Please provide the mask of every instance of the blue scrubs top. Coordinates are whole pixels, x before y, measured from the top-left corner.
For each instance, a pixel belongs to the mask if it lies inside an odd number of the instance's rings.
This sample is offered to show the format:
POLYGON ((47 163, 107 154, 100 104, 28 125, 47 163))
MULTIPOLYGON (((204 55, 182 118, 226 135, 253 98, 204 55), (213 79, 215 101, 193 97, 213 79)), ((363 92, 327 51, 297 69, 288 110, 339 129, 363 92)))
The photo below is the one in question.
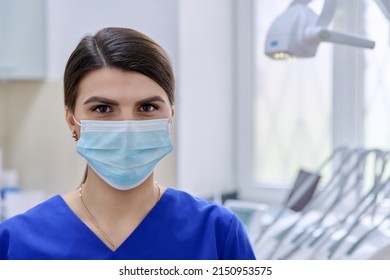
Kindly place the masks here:
POLYGON ((78 218, 65 202, 61 196, 57 195, 40 204, 23 214, 10 218, 0 224, 0 259, 22 259, 26 260, 39 259, 65 259, 69 260, 86 259, 96 259, 110 260, 129 259, 143 260, 164 259, 173 260, 177 259, 192 260, 199 259, 203 260, 226 259, 255 259, 249 240, 245 231, 237 216, 222 206, 192 196, 182 191, 171 189, 167 189, 159 201, 127 239, 114 252, 109 248, 78 218))

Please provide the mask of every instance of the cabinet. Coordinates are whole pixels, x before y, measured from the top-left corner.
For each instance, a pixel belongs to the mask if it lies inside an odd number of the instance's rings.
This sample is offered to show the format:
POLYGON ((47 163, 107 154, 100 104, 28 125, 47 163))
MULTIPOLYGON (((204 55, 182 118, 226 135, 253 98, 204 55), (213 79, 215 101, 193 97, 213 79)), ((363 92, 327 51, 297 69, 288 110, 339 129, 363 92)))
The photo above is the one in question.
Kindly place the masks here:
POLYGON ((45 74, 45 32, 45 0, 0 0, 0 80, 40 80, 44 78, 45 74))

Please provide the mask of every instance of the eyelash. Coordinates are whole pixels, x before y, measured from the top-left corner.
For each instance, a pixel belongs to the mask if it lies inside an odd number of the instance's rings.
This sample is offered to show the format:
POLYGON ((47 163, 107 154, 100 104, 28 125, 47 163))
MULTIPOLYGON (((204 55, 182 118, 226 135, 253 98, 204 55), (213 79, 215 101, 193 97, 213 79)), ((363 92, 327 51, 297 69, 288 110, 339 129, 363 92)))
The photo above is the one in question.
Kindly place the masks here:
MULTIPOLYGON (((102 105, 98 105, 91 108, 91 111, 94 112, 102 114, 109 113, 113 111, 111 106, 110 105, 106 105, 100 104, 102 105), (110 111, 106 112, 108 111, 103 112, 99 111, 103 108, 110 111)), ((141 112, 150 112, 156 110, 160 109, 159 108, 157 105, 153 104, 142 104, 144 105, 140 105, 139 110, 141 112), (145 107, 150 107, 153 109, 149 110, 145 110, 145 107)))
POLYGON ((159 108, 157 105, 153 104, 145 104, 141 105, 139 110, 142 112, 148 112, 156 110, 160 109, 159 108), (151 107, 154 109, 150 110, 144 110, 144 107, 151 107))
POLYGON ((91 110, 92 112, 103 113, 101 114, 108 113, 110 112, 100 112, 98 111, 102 108, 106 108, 110 110, 111 111, 112 111, 112 107, 108 105, 96 105, 98 106, 94 106, 91 110))

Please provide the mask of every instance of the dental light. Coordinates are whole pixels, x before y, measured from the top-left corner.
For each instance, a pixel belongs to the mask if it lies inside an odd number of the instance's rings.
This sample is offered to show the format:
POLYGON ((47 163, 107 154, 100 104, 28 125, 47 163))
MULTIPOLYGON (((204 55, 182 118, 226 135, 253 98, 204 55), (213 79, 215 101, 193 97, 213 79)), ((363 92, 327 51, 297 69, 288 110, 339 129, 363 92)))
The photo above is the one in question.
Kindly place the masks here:
POLYGON ((267 35, 265 45, 265 54, 274 59, 288 59, 294 57, 311 57, 315 56, 318 47, 321 42, 329 42, 365 48, 374 48, 375 44, 373 41, 352 35, 326 29, 331 22, 336 8, 336 0, 325 0, 321 14, 319 16, 306 5, 312 0, 294 0, 289 6, 286 11, 277 18, 272 24, 267 35))

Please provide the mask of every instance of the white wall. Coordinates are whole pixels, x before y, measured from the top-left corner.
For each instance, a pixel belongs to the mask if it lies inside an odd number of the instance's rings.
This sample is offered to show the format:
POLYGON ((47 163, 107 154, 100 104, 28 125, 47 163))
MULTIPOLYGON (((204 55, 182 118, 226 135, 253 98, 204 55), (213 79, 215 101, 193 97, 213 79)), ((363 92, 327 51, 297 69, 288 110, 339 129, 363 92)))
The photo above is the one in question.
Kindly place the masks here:
POLYGON ((233 90, 234 86, 233 67, 233 0, 195 0, 193 1, 179 1, 179 52, 180 56, 179 65, 179 75, 178 126, 178 185, 198 195, 208 196, 219 190, 233 191, 233 116, 233 90))
POLYGON ((75 145, 64 119, 64 112, 62 98, 62 87, 60 83, 24 82, 9 82, 1 85, 0 92, 6 105, 4 110, 6 132, 4 142, 5 167, 16 169, 20 176, 20 185, 27 189, 42 189, 49 194, 68 191, 75 188, 80 181, 84 166, 84 162, 74 152, 75 145))
POLYGON ((57 80, 62 78, 65 63, 71 52, 82 37, 88 33, 93 33, 104 27, 113 26, 129 27, 137 30, 143 32, 163 46, 171 56, 174 64, 176 64, 178 51, 177 36, 177 0, 115 0, 111 1, 101 0, 48 0, 47 3, 47 26, 48 40, 47 44, 48 56, 48 78, 51 80, 57 80))

